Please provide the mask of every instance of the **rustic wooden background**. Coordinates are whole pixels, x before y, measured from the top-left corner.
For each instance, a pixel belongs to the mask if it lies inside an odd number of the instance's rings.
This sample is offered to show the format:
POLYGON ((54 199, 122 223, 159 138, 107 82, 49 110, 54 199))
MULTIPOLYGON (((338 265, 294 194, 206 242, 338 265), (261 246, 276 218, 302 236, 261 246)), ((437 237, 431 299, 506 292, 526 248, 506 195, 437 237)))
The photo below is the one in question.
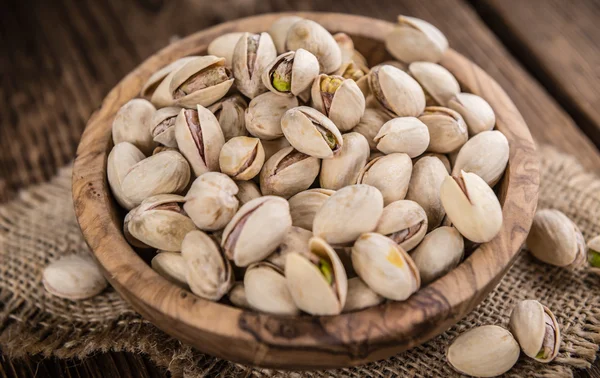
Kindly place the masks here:
MULTIPOLYGON (((322 0, 218 0, 129 0, 3 0, 0 15, 0 68, 2 84, 0 88, 0 202, 11 199, 19 188, 49 179, 59 167, 72 160, 81 133, 90 114, 97 108, 108 91, 127 73, 147 57, 174 39, 226 20, 269 12, 300 10, 346 12, 393 21, 398 13, 425 19, 437 25, 447 36, 452 47, 470 58, 486 70, 505 88, 522 113, 538 143, 548 143, 577 156, 588 169, 600 174, 600 72, 600 0, 339 0, 330 3, 322 0)), ((98 354, 84 360, 59 360, 36 357, 11 361, 0 355, 0 377, 163 377, 166 372, 154 366, 144 355, 111 352, 98 354)), ((591 370, 577 372, 576 377, 600 377, 600 361, 591 370)))

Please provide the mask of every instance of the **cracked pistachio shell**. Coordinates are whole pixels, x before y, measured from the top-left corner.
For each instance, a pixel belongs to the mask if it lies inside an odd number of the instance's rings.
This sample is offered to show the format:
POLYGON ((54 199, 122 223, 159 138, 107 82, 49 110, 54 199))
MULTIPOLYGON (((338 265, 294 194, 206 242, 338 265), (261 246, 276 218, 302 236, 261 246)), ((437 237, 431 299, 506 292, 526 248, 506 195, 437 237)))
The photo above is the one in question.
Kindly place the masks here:
POLYGON ((187 264, 180 252, 159 252, 151 261, 151 268, 164 278, 173 283, 183 288, 189 288, 186 279, 187 264))
POLYGON ((263 72, 262 77, 263 83, 269 91, 282 96, 298 96, 305 90, 310 87, 313 81, 319 73, 319 66, 317 58, 311 53, 303 49, 299 49, 295 51, 291 51, 281 54, 271 62, 263 72))
POLYGON ((101 292, 106 288, 108 284, 98 266, 91 256, 70 255, 61 257, 44 268, 42 280, 45 290, 51 294, 58 297, 73 300, 81 300, 93 297, 101 292))
POLYGON ((318 175, 320 167, 320 160, 300 152, 291 147, 287 147, 274 154, 264 165, 260 174, 260 188, 263 195, 275 195, 288 198, 310 187, 318 175))
POLYGON ((355 184, 361 170, 367 163, 370 151, 368 143, 364 136, 355 132, 351 132, 342 135, 343 143, 342 149, 330 159, 324 159, 321 164, 320 181, 320 186, 323 188, 336 190, 349 185, 355 184))
POLYGON ((320 72, 331 73, 337 70, 342 65, 342 53, 337 43, 331 34, 323 27, 314 21, 304 19, 294 23, 289 29, 286 39, 286 49, 291 50, 304 49, 316 56, 319 62, 320 72))
POLYGON ((408 72, 414 77, 424 90, 427 100, 428 105, 433 105, 448 106, 448 103, 452 98, 460 93, 460 88, 459 84, 453 75, 445 68, 439 64, 428 62, 414 62, 409 65, 408 72))
POLYGON ((202 298, 214 301, 218 301, 229 291, 235 280, 230 263, 224 256, 215 240, 202 231, 196 230, 188 233, 183 240, 181 252, 183 258, 187 266, 186 275, 186 280, 189 285, 192 292, 202 298))
POLYGON ((441 277, 457 266, 464 256, 464 241, 462 235, 453 227, 439 227, 428 233, 419 245, 411 254, 413 260, 419 271, 421 279, 423 284, 427 284, 441 277))
POLYGON ((163 250, 176 252, 181 250, 181 243, 186 234, 196 228, 193 222, 184 212, 182 208, 184 197, 178 195, 168 194, 161 194, 146 199, 136 208, 131 211, 130 219, 128 225, 128 230, 132 236, 151 247, 163 250))
POLYGON ((510 319, 509 327, 524 353, 539 362, 548 363, 552 361, 559 352, 561 340, 559 325, 551 311, 536 300, 525 300, 518 303, 512 311, 510 319))
POLYGON ((375 66, 368 76, 370 90, 383 107, 401 117, 408 117, 406 116, 418 117, 424 110, 426 103, 426 99, 423 90, 417 81, 404 71, 390 65, 375 66))
POLYGON ((237 184, 238 188, 238 192, 236 196, 239 202, 240 206, 243 205, 251 200, 263 196, 258 186, 255 182, 251 181, 238 181, 237 184))
POLYGON ((482 243, 490 241, 498 234, 502 225, 502 209, 498 199, 493 191, 485 181, 475 174, 462 171, 458 176, 447 176, 441 185, 440 194, 441 201, 448 217, 456 229, 466 238, 477 243, 482 243))
POLYGON ((532 255, 542 262, 556 266, 577 268, 586 264, 585 241, 583 235, 575 223, 570 220, 565 214, 558 210, 552 209, 544 209, 536 212, 526 243, 532 255))
POLYGON ((507 372, 514 366, 518 359, 520 353, 519 346, 511 333, 507 330, 501 327, 494 325, 486 325, 474 328, 458 336, 452 343, 448 349, 446 356, 448 361, 454 369, 461 373, 472 376, 483 377, 493 377, 501 375, 507 372))
POLYGON ((347 186, 337 191, 329 197, 317 212, 313 222, 313 234, 324 239, 329 243, 338 245, 353 242, 363 233, 373 231, 376 227, 379 219, 383 211, 383 197, 380 191, 376 188, 369 185, 360 184, 347 186))
POLYGON ((233 72, 236 88, 243 94, 251 99, 255 98, 258 95, 267 91, 262 81, 262 75, 267 66, 276 58, 277 54, 273 41, 268 33, 264 32, 259 34, 248 33, 244 33, 237 43, 234 50, 233 57, 233 72))
POLYGON ((413 167, 416 162, 425 157, 433 157, 437 158, 442 162, 448 173, 449 174, 451 174, 451 164, 449 158, 444 154, 436 153, 428 152, 430 153, 425 153, 413 159, 413 167))
POLYGON ((277 51, 277 53, 281 54, 287 51, 286 44, 287 35, 289 30, 294 23, 303 19, 303 18, 296 16, 285 16, 279 18, 271 24, 268 32, 272 39, 277 51))
POLYGON ((283 270, 271 263, 267 262, 259 262, 249 266, 244 276, 244 285, 246 298, 251 307, 261 312, 285 315, 294 315, 299 313, 299 309, 295 305, 287 285, 283 270))
POLYGON ((184 191, 190 180, 190 170, 189 165, 183 156, 178 151, 165 151, 144 159, 132 166, 122 179, 121 186, 124 195, 132 203, 137 205, 147 198, 159 194, 180 193, 184 191))
POLYGON ((488 185, 493 186, 500 180, 507 166, 509 157, 509 146, 507 138, 498 130, 482 132, 473 137, 466 142, 459 151, 453 166, 453 174, 456 174, 462 170, 474 173, 481 177, 488 185))
POLYGON ((112 135, 114 144, 116 145, 122 142, 130 142, 138 148, 146 155, 150 155, 156 144, 153 139, 150 128, 150 123, 152 116, 156 110, 154 106, 147 100, 138 98, 131 100, 121 107, 115 116, 112 126, 112 135))
POLYGON ((177 115, 181 112, 181 107, 166 107, 157 110, 153 115, 150 121, 150 126, 151 132, 154 142, 158 143, 166 147, 177 148, 177 143, 175 137, 175 122, 177 115))
POLYGON ((287 257, 285 267, 285 274, 288 288, 295 303, 298 308, 312 315, 333 315, 340 314, 345 304, 347 292, 347 277, 343 266, 337 254, 325 240, 314 236, 309 242, 310 254, 290 253, 287 257))
POLYGON ((392 118, 384 111, 378 107, 367 107, 357 126, 352 129, 353 132, 357 132, 365 137, 371 150, 376 150, 377 143, 374 140, 376 136, 384 124, 392 118))
POLYGON ((448 108, 433 106, 425 108, 424 112, 418 119, 426 125, 428 129, 430 139, 427 151, 438 153, 447 153, 458 149, 466 143, 468 139, 468 134, 466 125, 462 117, 456 112, 448 108))
POLYGON ((391 239, 377 233, 365 233, 360 236, 353 245, 351 257, 354 268, 359 277, 376 293, 386 298, 399 301, 406 300, 420 288, 420 278, 418 270, 409 255, 391 239))
POLYGON ((168 102, 172 100, 168 92, 168 85, 170 80, 165 80, 169 75, 180 68, 187 63, 195 58, 194 56, 181 58, 154 72, 144 85, 140 93, 140 97, 151 97, 151 102, 158 108, 171 105, 168 102), (167 104, 162 102, 166 100, 167 104), (162 96, 160 95, 162 91, 162 96))
POLYGON ((406 63, 411 63, 416 61, 439 62, 448 48, 448 41, 441 31, 431 24, 421 19, 399 15, 396 27, 385 38, 385 45, 387 50, 397 59, 406 63))
POLYGON ((192 109, 182 109, 176 119, 175 126, 175 135, 179 149, 188 161, 196 176, 198 176, 208 171, 219 171, 219 157, 220 151, 225 142, 223 134, 219 124, 214 115, 207 109, 202 106, 198 105, 196 110, 192 109))
POLYGON ((425 236, 428 226, 427 215, 421 206, 414 201, 406 200, 399 200, 389 204, 385 207, 374 232, 376 232, 388 237, 398 244, 403 249, 408 252, 417 246, 425 236))
POLYGON ((274 154, 287 147, 290 147, 290 145, 286 138, 282 136, 282 137, 276 139, 270 140, 266 140, 262 139, 261 142, 263 146, 265 153, 265 161, 269 160, 274 154))
POLYGON ((284 114, 287 111, 298 106, 298 101, 296 97, 283 97, 271 92, 267 92, 258 96, 251 100, 245 114, 245 121, 246 127, 250 134, 263 140, 273 140, 282 137, 283 133, 281 127, 281 120, 284 114))
POLYGON ((453 98, 449 100, 447 106, 460 114, 467 124, 469 135, 473 136, 479 133, 493 129, 496 121, 495 114, 488 102, 479 96, 469 93, 459 93, 453 98))
POLYGON ((214 114, 218 121, 224 135, 225 140, 227 141, 234 137, 248 135, 248 132, 245 126, 245 110, 247 109, 248 105, 241 95, 235 94, 225 98, 210 106, 209 110, 214 114))
POLYGON ((293 196, 289 199, 290 211, 293 225, 308 230, 312 231, 314 218, 317 212, 331 195, 336 191, 328 189, 316 188, 300 192, 293 196))
POLYGON ((289 254, 293 252, 302 254, 306 254, 310 253, 309 246, 309 241, 313 236, 311 231, 298 227, 292 226, 286 234, 282 242, 272 254, 268 256, 266 260, 283 270, 285 267, 285 262, 289 254))
POLYGON ((360 310, 377 305, 383 302, 385 299, 372 290, 358 277, 348 278, 348 291, 346 301, 342 313, 350 312, 360 310))
POLYGON ((318 158, 332 158, 343 146, 342 136, 335 124, 324 115, 315 109, 305 106, 300 106, 286 111, 281 120, 281 128, 286 138, 295 149, 305 154, 318 158))
POLYGON ((383 196, 384 204, 387 205, 395 201, 404 199, 407 193, 412 172, 412 162, 408 155, 403 153, 393 153, 391 154, 376 158, 370 161, 361 171, 357 180, 357 184, 363 184, 370 185, 378 189, 383 196))
POLYGON ((224 144, 221 150, 219 158, 219 163, 221 171, 236 180, 249 180, 256 176, 260 171, 265 161, 265 156, 263 147, 259 139, 250 137, 241 136, 232 138, 224 144))
POLYGON ((239 308, 248 309, 252 309, 247 299, 244 286, 243 281, 239 281, 234 283, 228 294, 228 298, 233 305, 239 308))
POLYGON ((430 136, 427 126, 420 120, 414 117, 401 117, 392 119, 384 124, 375 137, 373 142, 377 143, 377 149, 386 154, 397 153, 406 153, 411 158, 419 156, 427 149, 430 142, 430 136))
POLYGON ((217 37, 208 45, 207 52, 210 55, 221 57, 225 59, 225 65, 231 68, 233 60, 233 55, 235 47, 240 38, 244 33, 242 32, 232 32, 221 35, 217 37))
POLYGON ((311 96, 313 107, 328 117, 337 126, 340 131, 346 131, 350 130, 360 122, 365 110, 365 98, 363 94, 355 81, 350 79, 346 79, 340 76, 321 74, 312 82, 311 96))
POLYGON ((252 200, 241 207, 224 230, 221 244, 225 250, 227 257, 239 267, 245 267, 251 264, 262 260, 274 251, 280 245, 291 225, 291 219, 288 202, 284 198, 273 196, 265 196, 252 200))
POLYGON ((130 210, 138 204, 128 199, 123 192, 122 185, 123 180, 131 168, 141 161, 145 159, 144 155, 139 149, 129 142, 123 142, 114 146, 109 154, 107 162, 107 175, 109 184, 114 197, 123 208, 130 210))
POLYGON ((186 108, 195 109, 197 105, 205 107, 211 105, 225 96, 231 87, 234 81, 228 68, 225 67, 225 59, 214 56, 208 55, 194 58, 174 72, 169 84, 169 92, 173 100, 175 105, 186 108))
POLYGON ((235 182, 225 174, 216 172, 207 172, 195 179, 185 197, 185 203, 183 207, 185 211, 199 229, 207 231, 214 231, 224 228, 234 215, 238 209, 239 203, 235 196, 238 192, 238 188, 235 182))
POLYGON ((587 245, 588 251, 588 255, 589 271, 595 274, 600 274, 600 235, 599 235, 589 240, 587 245))
POLYGON ((428 221, 428 232, 440 225, 443 219, 446 214, 440 196, 440 188, 444 180, 449 176, 447 171, 442 162, 436 157, 431 156, 421 158, 414 164, 406 198, 419 204, 424 210, 427 215, 428 221))

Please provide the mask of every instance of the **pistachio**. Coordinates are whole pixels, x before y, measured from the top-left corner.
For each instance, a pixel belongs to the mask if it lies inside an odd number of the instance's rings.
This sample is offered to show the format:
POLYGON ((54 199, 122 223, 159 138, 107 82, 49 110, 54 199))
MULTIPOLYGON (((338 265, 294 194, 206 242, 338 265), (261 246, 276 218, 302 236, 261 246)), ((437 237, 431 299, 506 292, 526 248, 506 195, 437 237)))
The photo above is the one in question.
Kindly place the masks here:
POLYGON ((319 62, 320 72, 331 73, 338 69, 342 63, 342 54, 338 45, 330 33, 320 25, 313 21, 304 19, 296 22, 289 28, 286 39, 286 48, 289 50, 297 50, 301 48, 310 52, 316 56, 319 62))
POLYGON ((451 164, 449 158, 444 154, 436 153, 428 152, 430 153, 425 153, 413 159, 413 167, 416 163, 416 162, 425 157, 433 157, 437 158, 442 162, 448 173, 449 174, 451 174, 452 169, 451 168, 451 164))
POLYGON ((474 173, 481 177, 488 185, 493 186, 500 180, 507 166, 509 157, 509 146, 508 141, 504 135, 498 130, 480 132, 466 142, 459 152, 453 165, 453 175, 463 170, 474 173))
POLYGON ((248 135, 248 132, 245 126, 245 110, 247 109, 248 105, 241 95, 236 94, 225 98, 210 106, 209 109, 215 116, 218 121, 223 133, 225 140, 227 141, 234 137, 248 135))
POLYGON ((114 197, 123 208, 130 210, 138 204, 127 198, 123 192, 122 185, 123 180, 131 168, 141 161, 145 159, 144 155, 139 149, 129 142, 123 142, 114 146, 108 156, 107 165, 107 173, 108 181, 114 197))
POLYGON ((398 25, 385 38, 386 49, 397 59, 406 63, 411 63, 416 61, 439 62, 448 48, 448 42, 445 36, 434 26, 423 20, 411 17, 399 15, 398 18, 398 25))
POLYGON ((412 158, 420 155, 427 149, 430 142, 430 137, 427 126, 419 119, 412 117, 401 117, 392 119, 384 124, 375 137, 373 142, 377 143, 377 149, 386 154, 396 153, 405 153, 412 158))
POLYGON ((314 218, 317 212, 331 195, 335 193, 335 190, 316 188, 303 191, 296 194, 289 199, 290 211, 293 225, 308 230, 312 231, 314 218))
POLYGON ((312 232, 299 227, 292 226, 286 234, 282 242, 272 254, 268 256, 266 260, 283 270, 285 267, 285 262, 289 254, 293 252, 302 254, 306 254, 310 253, 309 246, 309 241, 312 237, 312 232))
POLYGON ((180 252, 159 252, 151 261, 151 268, 164 278, 173 283, 183 288, 189 288, 186 279, 187 264, 180 252))
POLYGON ((469 134, 471 137, 483 131, 488 131, 493 129, 496 121, 494 112, 490 105, 482 98, 474 94, 466 93, 459 93, 448 102, 448 107, 461 114, 467 125, 469 134))
POLYGON ((419 204, 424 210, 427 215, 428 223, 428 232, 439 226, 446 214, 440 196, 440 188, 444 180, 449 176, 446 169, 441 161, 435 157, 431 156, 421 158, 414 164, 406 198, 419 204))
POLYGON ((113 142, 116 145, 122 142, 129 142, 137 147, 146 155, 150 154, 156 145, 150 132, 150 121, 152 116, 156 110, 152 104, 148 101, 143 99, 132 99, 120 108, 116 115, 112 124, 112 130, 113 142))
POLYGON ((221 171, 236 180, 249 180, 256 176, 260 171, 264 163, 264 151, 260 139, 242 136, 232 138, 224 144, 220 152, 219 161, 221 171))
POLYGON ((299 312, 293 300, 287 285, 282 269, 268 262, 259 262, 249 266, 244 277, 244 287, 247 300, 251 307, 257 310, 265 313, 295 315, 299 312))
POLYGON ((107 283, 95 261, 89 256, 70 255, 62 257, 48 265, 43 272, 43 284, 46 291, 55 296, 71 300, 81 300, 90 298, 100 293, 107 287, 107 283))
POLYGON ((239 281, 234 283, 228 294, 228 297, 230 301, 234 306, 245 309, 252 309, 247 299, 244 286, 243 281, 239 281))
POLYGON ((332 158, 343 146, 343 142, 341 134, 336 125, 323 114, 312 108, 304 106, 300 106, 286 111, 281 120, 281 128, 286 138, 295 149, 305 154, 318 158, 332 158))
POLYGON ((412 172, 412 162, 407 154, 399 153, 393 153, 388 155, 376 158, 367 163, 358 176, 357 183, 370 185, 378 189, 383 196, 384 204, 387 205, 395 201, 404 199, 408 190, 410 180, 412 172), (389 172, 393 172, 392 176, 389 172))
POLYGON ((342 312, 350 312, 359 310, 377 305, 383 302, 385 299, 372 290, 358 277, 348 278, 348 291, 346 301, 342 312))
POLYGON ((238 209, 239 202, 235 196, 238 192, 238 188, 234 181, 224 174, 216 172, 207 172, 198 177, 193 183, 185 197, 185 203, 183 207, 185 211, 197 227, 206 231, 214 231, 224 228, 234 215, 238 209))
POLYGON ((408 74, 397 68, 390 65, 379 66, 373 67, 368 77, 370 90, 383 107, 401 117, 406 117, 408 116, 417 117, 423 112, 426 102, 425 95, 420 85, 408 74))
POLYGON ((298 106, 298 101, 296 97, 282 97, 272 92, 268 92, 260 95, 251 100, 245 115, 245 124, 248 131, 254 136, 264 140, 271 140, 279 138, 283 136, 281 125, 282 116, 289 110, 298 106))
POLYGON ((274 93, 284 96, 297 96, 310 86, 319 73, 319 65, 316 57, 309 52, 303 49, 284 53, 279 56, 269 64, 262 74, 262 80, 265 87, 274 93))
POLYGON ((236 88, 244 95, 252 99, 258 95, 267 91, 262 81, 262 75, 268 65, 275 59, 277 54, 273 41, 268 33, 263 32, 259 34, 244 33, 237 43, 234 50, 233 57, 233 74, 235 78, 236 88))
POLYGON ((195 58, 197 58, 193 56, 178 59, 164 67, 153 73, 144 85, 140 93, 140 97, 151 97, 151 102, 158 108, 171 105, 169 103, 172 99, 168 92, 168 85, 170 80, 165 80, 168 76, 176 71, 184 65, 195 58), (166 97, 160 95, 161 91, 166 97), (162 87, 160 91, 159 90, 160 87, 162 87))
POLYGON ((363 66, 367 66, 366 58, 355 49, 354 43, 350 36, 345 33, 337 33, 332 36, 340 48, 342 56, 342 63, 354 62, 363 66))
POLYGON ((427 284, 441 277, 457 266, 464 256, 464 243, 462 235, 453 227, 440 227, 435 229, 426 235, 423 240, 411 254, 413 260, 419 271, 421 279, 423 284, 427 284))
MULTIPOLYGON (((340 67, 334 74, 335 75, 343 77, 345 79, 349 79, 354 81, 358 84, 359 80, 365 78, 369 71, 368 67, 362 65, 353 61, 344 62, 340 67)), ((362 89, 359 84, 359 88, 363 94, 363 97, 365 92, 363 87, 362 89)), ((368 80, 367 82, 367 89, 368 87, 368 80)))
POLYGON ((383 212, 374 231, 386 236, 392 240, 404 250, 408 252, 417 246, 426 235, 428 224, 427 215, 421 206, 414 201, 406 200, 399 200, 389 204, 383 208, 383 212))
POLYGON ((132 211, 131 211, 126 214, 126 215, 123 222, 123 230, 124 236, 127 242, 133 246, 133 247, 146 249, 151 247, 148 245, 142 242, 133 236, 129 231, 129 221, 130 223, 132 216, 136 213, 132 211))
POLYGON ((232 67, 234 49, 237 43, 244 33, 242 32, 232 32, 230 33, 226 33, 217 37, 208 45, 207 52, 210 55, 221 57, 225 59, 225 66, 232 67))
POLYGON ((287 147, 290 147, 290 145, 286 138, 282 136, 282 137, 276 139, 270 140, 266 140, 262 139, 261 142, 263 146, 265 153, 265 161, 269 160, 274 154, 287 147))
POLYGON ((438 105, 446 107, 451 99, 460 93, 460 88, 459 84, 453 75, 444 67, 435 63, 427 62, 414 62, 409 65, 408 69, 409 73, 413 76, 422 87, 426 96, 428 105, 438 105))
POLYGON ((272 39, 276 48, 277 53, 281 54, 287 51, 286 44, 286 40, 288 32, 292 25, 296 22, 302 20, 302 18, 297 16, 285 16, 279 18, 273 22, 268 31, 268 32, 272 39))
POLYGON ((590 271, 596 274, 600 274, 600 235, 590 240, 587 245, 588 251, 588 260, 590 267, 590 271))
POLYGON ((424 113, 419 118, 428 128, 430 139, 427 151, 439 153, 446 153, 454 151, 464 145, 468 139, 468 134, 466 125, 460 114, 450 109, 442 107, 432 106, 425 108, 424 113))
POLYGON ((537 301, 533 300, 525 300, 518 303, 513 310, 511 314, 509 326, 524 353, 531 358, 543 363, 549 363, 555 358, 559 351, 561 341, 559 325, 553 314, 548 308, 537 301))
POLYGON ((286 198, 309 188, 319 174, 320 164, 319 159, 310 156, 296 150, 292 147, 287 147, 274 154, 264 165, 260 174, 260 188, 263 195, 277 195, 286 198))
POLYGON ((366 138, 362 135, 356 132, 352 132, 342 135, 343 143, 342 149, 330 159, 325 159, 322 161, 320 177, 320 186, 323 188, 336 190, 349 185, 356 183, 357 179, 362 168, 366 165, 370 150, 366 138))
MULTIPOLYGON (((163 146, 171 148, 177 148, 177 143, 175 137, 175 122, 177 116, 182 109, 178 107, 165 107, 167 108, 162 108, 155 111, 149 123, 151 132, 154 142, 159 143, 163 146)), ((156 147, 154 153, 156 152, 156 147)))
POLYGON ((257 184, 252 181, 238 181, 237 184, 238 188, 238 192, 236 196, 238 200, 240 205, 243 205, 251 200, 263 196, 257 184))
POLYGON ((314 80, 311 91, 311 96, 314 108, 327 116, 338 127, 340 131, 348 131, 358 124, 365 111, 365 97, 354 80, 344 78, 340 76, 332 76, 321 74, 314 80))
POLYGON ((370 149, 375 150, 377 144, 374 140, 376 136, 384 124, 392 118, 383 110, 377 107, 367 107, 357 126, 352 129, 353 132, 356 132, 364 136, 369 144, 370 149))

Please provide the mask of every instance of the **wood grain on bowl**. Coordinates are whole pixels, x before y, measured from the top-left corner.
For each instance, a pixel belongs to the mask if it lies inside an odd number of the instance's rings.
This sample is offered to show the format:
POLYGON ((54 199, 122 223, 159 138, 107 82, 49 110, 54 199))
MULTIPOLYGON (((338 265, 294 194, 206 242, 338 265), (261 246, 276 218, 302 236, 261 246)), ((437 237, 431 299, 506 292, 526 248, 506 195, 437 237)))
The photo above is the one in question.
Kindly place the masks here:
MULTIPOLYGON (((246 311, 201 299, 162 278, 145 263, 126 242, 122 234, 118 208, 109 191, 106 179, 106 159, 112 145, 111 125, 114 115, 123 104, 137 95, 147 78, 156 70, 177 58, 187 55, 203 53, 212 39, 224 33, 234 31, 262 32, 282 14, 271 14, 229 22, 192 35, 160 51, 127 76, 108 94, 101 107, 90 119, 79 146, 73 174, 73 193, 77 216, 84 235, 110 282, 142 315, 163 330, 207 353, 234 361, 267 367, 312 369, 355 365, 384 358, 420 344, 444 331, 468 313, 491 291, 513 262, 528 232, 537 202, 539 174, 534 144, 523 118, 501 87, 476 65, 454 51, 448 51, 441 63, 456 76, 464 90, 480 95, 490 103, 497 115, 497 128, 505 134, 510 144, 509 165, 500 186, 500 200, 503 206, 504 223, 500 234, 490 242, 483 245, 452 272, 422 289, 407 301, 389 303, 357 312, 328 317, 284 317, 246 311)), ((389 58, 381 41, 394 25, 387 22, 356 16, 328 13, 298 13, 319 23, 332 32, 344 31, 353 37, 357 48, 373 65, 389 58)))

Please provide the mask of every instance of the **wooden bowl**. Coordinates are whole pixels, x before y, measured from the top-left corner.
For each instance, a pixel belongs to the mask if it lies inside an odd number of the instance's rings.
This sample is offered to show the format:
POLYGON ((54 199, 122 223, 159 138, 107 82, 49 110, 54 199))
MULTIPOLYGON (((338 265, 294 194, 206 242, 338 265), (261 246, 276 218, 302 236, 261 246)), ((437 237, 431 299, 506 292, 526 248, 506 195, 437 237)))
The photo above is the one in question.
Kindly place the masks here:
MULTIPOLYGON (((462 318, 486 297, 513 263, 528 232, 537 205, 539 170, 534 143, 525 123, 515 106, 500 86, 477 66, 453 50, 448 51, 441 63, 455 75, 464 90, 480 95, 490 103, 497 115, 497 128, 504 133, 510 144, 509 166, 498 191, 503 208, 504 224, 498 236, 490 242, 482 245, 458 267, 442 278, 423 288, 405 302, 392 302, 357 312, 325 317, 299 316, 277 316, 248 311, 201 299, 165 280, 151 269, 128 244, 122 234, 122 211, 113 199, 107 184, 106 167, 107 155, 112 147, 111 126, 114 115, 122 105, 139 94, 141 87, 153 72, 179 57, 204 53, 210 41, 226 32, 241 31, 258 32, 266 30, 282 14, 269 14, 228 22, 194 34, 171 45, 152 56, 126 77, 108 94, 101 107, 90 119, 77 151, 73 177, 73 192, 76 214, 84 236, 113 287, 143 316, 165 332, 209 354, 237 362, 266 367, 294 369, 312 369, 351 366, 385 358, 418 345, 443 332, 462 318)), ((345 32, 353 37, 357 49, 366 56, 371 65, 390 59, 382 43, 384 37, 394 26, 390 23, 365 17, 328 13, 297 13, 303 17, 313 19, 332 32, 345 32)))

